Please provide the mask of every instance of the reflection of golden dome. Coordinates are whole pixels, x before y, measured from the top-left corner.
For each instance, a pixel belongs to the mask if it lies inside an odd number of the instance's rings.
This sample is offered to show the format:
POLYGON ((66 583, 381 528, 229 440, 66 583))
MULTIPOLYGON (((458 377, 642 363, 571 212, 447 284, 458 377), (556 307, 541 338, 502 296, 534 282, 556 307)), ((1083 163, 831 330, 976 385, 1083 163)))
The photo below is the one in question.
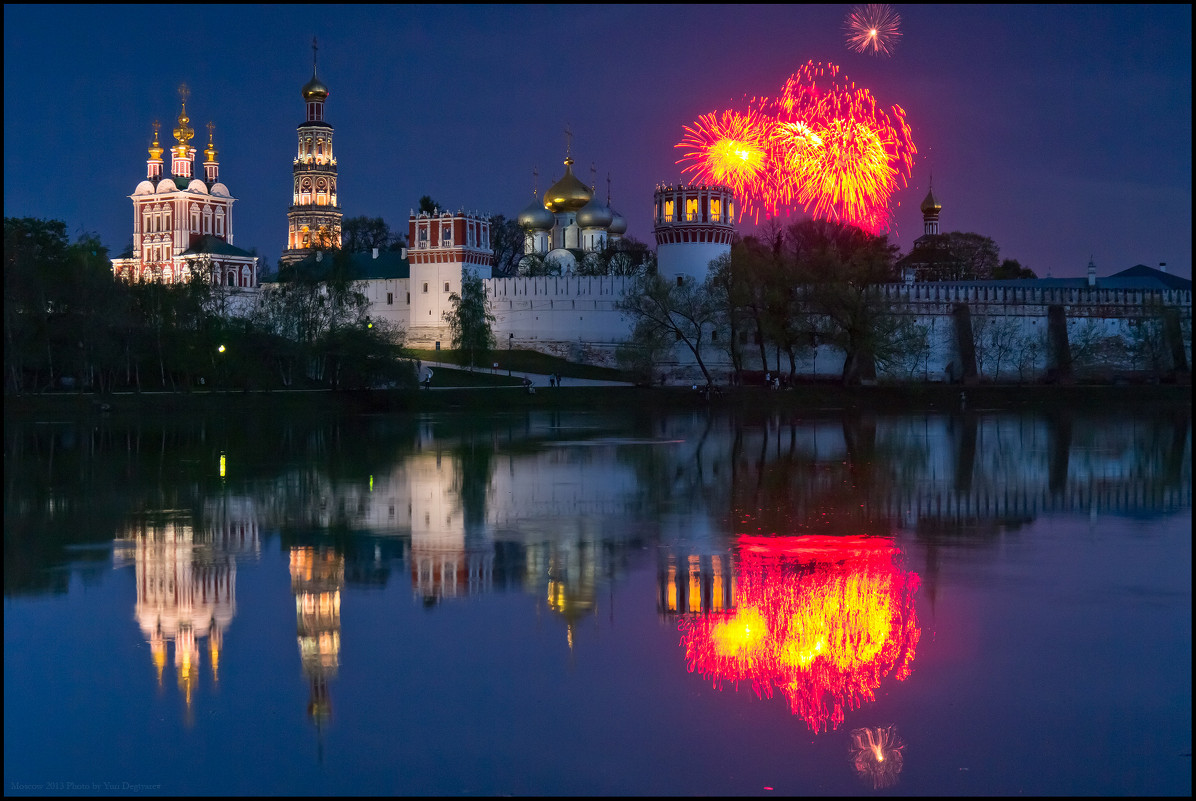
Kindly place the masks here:
POLYGON ((920 208, 924 214, 935 213, 937 214, 942 209, 941 205, 934 196, 931 189, 923 201, 920 208))
POLYGON ((313 72, 313 77, 302 89, 302 93, 305 101, 325 101, 329 94, 329 89, 319 80, 313 72))
POLYGON ((588 203, 593 196, 593 192, 572 174, 571 167, 573 162, 570 157, 565 160, 566 171, 564 176, 545 192, 544 206, 549 210, 555 213, 564 212, 576 212, 588 203))

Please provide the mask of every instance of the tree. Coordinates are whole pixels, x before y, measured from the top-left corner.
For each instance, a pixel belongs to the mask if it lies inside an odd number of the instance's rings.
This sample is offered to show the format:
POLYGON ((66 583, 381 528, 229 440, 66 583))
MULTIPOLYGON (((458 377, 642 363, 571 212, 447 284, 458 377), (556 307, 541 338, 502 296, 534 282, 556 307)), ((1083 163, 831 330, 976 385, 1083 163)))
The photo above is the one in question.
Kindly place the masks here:
POLYGON ((1002 364, 1013 362, 1021 346, 1021 326, 1020 319, 1008 316, 996 317, 977 316, 972 318, 973 338, 978 374, 983 375, 988 374, 989 379, 1000 382, 1002 364))
POLYGON ((420 196, 418 203, 418 213, 430 215, 436 213, 440 210, 440 205, 428 195, 420 196))
POLYGON ((954 275, 944 276, 942 280, 988 280, 993 278, 998 269, 999 249, 992 239, 975 233, 949 232, 942 235, 957 267, 954 275))
POLYGON ((996 280, 1032 279, 1037 277, 1036 273, 1028 267, 1023 267, 1016 259, 1004 259, 994 271, 991 277, 996 280))
POLYGON ((689 277, 674 282, 654 274, 641 276, 627 295, 617 304, 619 309, 631 319, 633 326, 631 340, 645 346, 671 334, 675 341, 682 341, 693 355, 708 384, 714 383, 702 357, 702 345, 709 341, 718 321, 718 310, 707 285, 689 277))
POLYGON ((484 282, 472 271, 467 269, 463 271, 461 294, 453 293, 448 297, 452 310, 444 312, 444 319, 449 324, 452 347, 459 351, 468 351, 471 371, 479 358, 488 364, 488 355, 495 345, 495 339, 492 328, 496 318, 489 310, 484 282))
POLYGON ((896 246, 890 245, 886 236, 874 236, 854 226, 821 220, 806 220, 791 226, 792 249, 796 260, 796 275, 803 283, 795 299, 814 318, 818 340, 837 346, 845 355, 842 378, 845 385, 875 378, 877 370, 902 363, 910 349, 919 347, 921 339, 912 317, 901 313, 883 296, 880 285, 895 281, 896 246))
POLYGON ((519 262, 524 254, 525 232, 516 219, 508 219, 501 215, 493 215, 490 220, 490 239, 493 256, 493 269, 495 277, 510 277, 518 274, 519 262))
POLYGON ((398 250, 405 246, 405 239, 401 233, 393 232, 382 217, 359 216, 345 219, 342 223, 342 249, 350 253, 369 252, 376 248, 381 251, 398 250))
POLYGON ((55 352, 52 320, 63 307, 63 298, 59 295, 65 287, 68 270, 68 242, 66 226, 62 221, 6 217, 4 226, 6 363, 10 368, 8 376, 15 391, 23 391, 25 371, 31 370, 35 386, 52 386, 55 378, 55 352), (44 385, 41 376, 43 368, 46 375, 44 385))
POLYGON ((744 356, 739 340, 741 334, 745 334, 750 325, 750 313, 748 307, 750 288, 742 271, 736 268, 731 251, 711 261, 708 266, 707 284, 718 318, 719 329, 726 329, 728 335, 721 342, 731 359, 737 383, 741 382, 744 356))

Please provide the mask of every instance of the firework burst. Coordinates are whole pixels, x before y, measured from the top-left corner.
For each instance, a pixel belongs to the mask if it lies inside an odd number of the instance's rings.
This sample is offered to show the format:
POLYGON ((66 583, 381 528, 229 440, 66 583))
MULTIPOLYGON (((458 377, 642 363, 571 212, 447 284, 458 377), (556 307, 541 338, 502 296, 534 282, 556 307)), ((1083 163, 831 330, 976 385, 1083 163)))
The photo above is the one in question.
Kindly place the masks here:
POLYGON ((900 29, 900 15, 887 4, 866 4, 857 6, 851 11, 844 24, 848 46, 856 52, 887 56, 891 55, 901 34, 900 29))
POLYGON ((687 163, 681 172, 692 174, 695 181, 728 186, 738 197, 745 212, 758 220, 759 210, 768 208, 772 170, 769 161, 769 130, 773 121, 753 110, 743 113, 728 111, 701 115, 693 126, 685 126, 686 137, 674 147, 691 149, 676 163, 687 163))
POLYGON ((908 181, 916 149, 904 112, 898 105, 884 111, 870 92, 840 76, 838 66, 810 61, 789 77, 778 96, 751 99, 746 112, 728 111, 703 114, 693 126, 685 126, 686 137, 675 146, 688 150, 678 162, 698 182, 726 185, 739 196, 744 211, 758 222, 761 211, 768 218, 798 206, 814 217, 854 225, 874 235, 890 228, 890 201, 894 192, 908 181))

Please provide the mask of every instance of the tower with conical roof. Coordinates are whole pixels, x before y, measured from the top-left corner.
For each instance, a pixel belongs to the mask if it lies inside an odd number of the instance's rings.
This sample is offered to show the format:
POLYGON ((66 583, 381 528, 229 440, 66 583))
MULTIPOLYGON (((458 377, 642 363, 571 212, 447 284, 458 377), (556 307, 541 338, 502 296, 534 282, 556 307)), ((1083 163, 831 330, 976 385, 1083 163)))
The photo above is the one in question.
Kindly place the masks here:
POLYGON ((343 214, 337 200, 337 164, 333 152, 333 127, 325 121, 325 104, 330 92, 318 77, 316 41, 313 37, 313 76, 301 90, 306 106, 306 120, 297 127, 298 151, 293 163, 293 199, 287 215, 288 221, 287 243, 280 260, 283 265, 293 264, 315 251, 340 248, 343 214))

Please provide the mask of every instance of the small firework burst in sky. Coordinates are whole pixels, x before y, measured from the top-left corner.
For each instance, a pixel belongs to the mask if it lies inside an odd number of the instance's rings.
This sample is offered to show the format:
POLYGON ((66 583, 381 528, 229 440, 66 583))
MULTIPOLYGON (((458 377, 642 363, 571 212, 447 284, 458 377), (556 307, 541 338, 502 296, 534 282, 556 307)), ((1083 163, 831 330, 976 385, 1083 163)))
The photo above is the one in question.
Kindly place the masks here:
POLYGON ((860 53, 870 52, 875 55, 891 55, 901 34, 900 29, 900 15, 887 4, 867 4, 855 6, 845 21, 848 47, 860 53))

